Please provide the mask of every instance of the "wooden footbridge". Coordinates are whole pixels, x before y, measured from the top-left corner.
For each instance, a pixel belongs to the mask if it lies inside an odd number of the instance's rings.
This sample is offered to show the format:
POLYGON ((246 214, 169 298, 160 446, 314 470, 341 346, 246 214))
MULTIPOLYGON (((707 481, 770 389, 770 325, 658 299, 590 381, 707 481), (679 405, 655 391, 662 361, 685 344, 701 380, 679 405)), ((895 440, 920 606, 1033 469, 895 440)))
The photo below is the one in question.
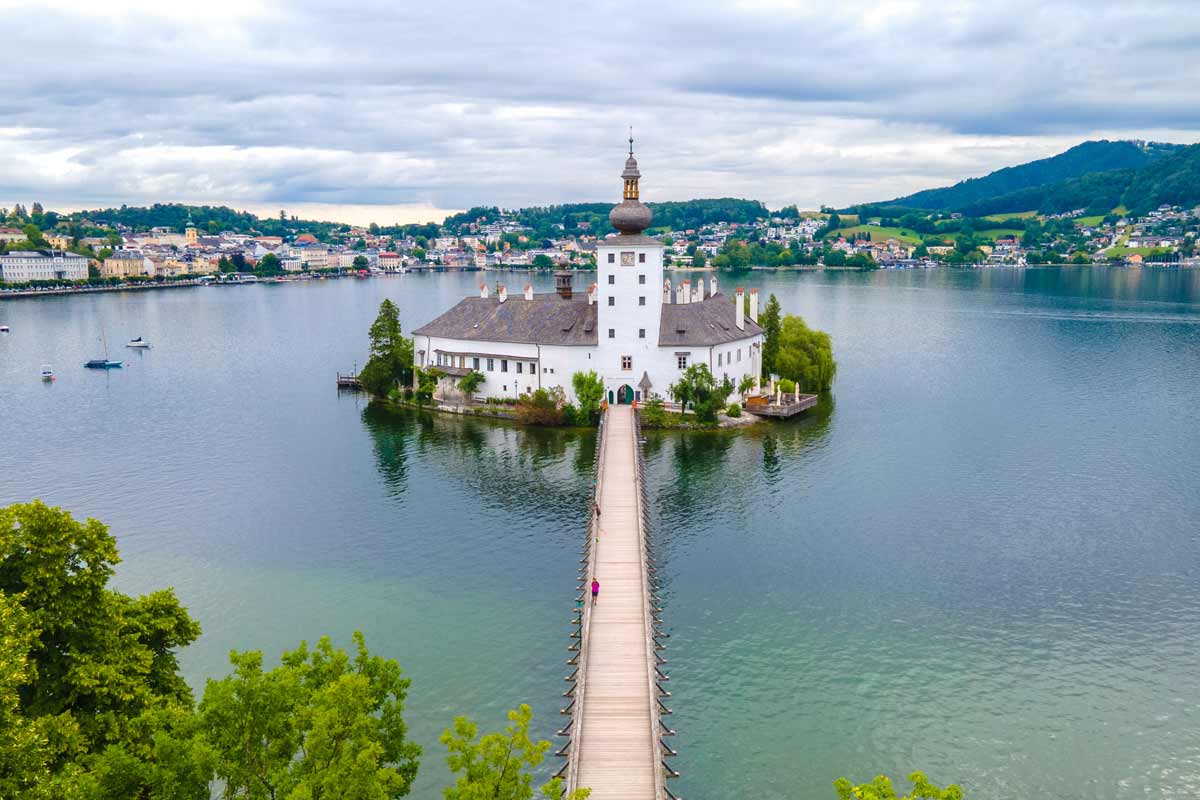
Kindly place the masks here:
POLYGON ((590 788, 592 800, 673 800, 665 781, 678 775, 664 760, 676 754, 663 740, 675 734, 661 719, 671 711, 663 701, 671 695, 662 685, 669 679, 664 673, 656 579, 648 531, 639 430, 636 414, 630 406, 616 405, 603 412, 596 464, 595 496, 581 565, 578 604, 572 636, 568 698, 563 714, 571 718, 558 735, 568 738, 557 754, 568 759, 558 774, 566 778, 567 789, 590 788), (599 599, 593 604, 590 586, 594 576, 600 583, 599 599))

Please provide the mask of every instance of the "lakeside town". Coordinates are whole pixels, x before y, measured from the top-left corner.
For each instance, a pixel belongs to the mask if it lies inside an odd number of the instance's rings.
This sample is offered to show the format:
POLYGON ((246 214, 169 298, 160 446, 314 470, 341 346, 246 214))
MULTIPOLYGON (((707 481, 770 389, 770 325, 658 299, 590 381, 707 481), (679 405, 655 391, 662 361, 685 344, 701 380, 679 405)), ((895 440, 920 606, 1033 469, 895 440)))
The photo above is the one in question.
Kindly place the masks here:
MULTIPOLYGON (((213 280, 240 281, 251 275, 278 278, 328 275, 396 273, 426 270, 548 269, 595 269, 595 249, 606 237, 587 220, 577 219, 534 228, 519 213, 482 209, 478 217, 453 224, 419 226, 425 234, 367 226, 331 226, 317 234, 295 227, 270 236, 259 231, 203 230, 189 217, 183 226, 138 227, 89 221, 45 223, 54 219, 36 204, 32 215, 19 205, 3 214, 7 222, 0 228, 0 281, 6 291, 194 281, 211 275, 213 280)), ((907 214, 898 219, 864 213, 800 212, 793 207, 749 222, 719 221, 696 227, 654 229, 665 246, 665 267, 677 269, 921 269, 943 266, 980 267, 1022 267, 1049 264, 1096 264, 1197 266, 1195 242, 1200 230, 1200 209, 1164 205, 1139 217, 1119 208, 1104 216, 1086 216, 1083 210, 1048 216, 1026 213, 967 218, 957 213, 907 214)))

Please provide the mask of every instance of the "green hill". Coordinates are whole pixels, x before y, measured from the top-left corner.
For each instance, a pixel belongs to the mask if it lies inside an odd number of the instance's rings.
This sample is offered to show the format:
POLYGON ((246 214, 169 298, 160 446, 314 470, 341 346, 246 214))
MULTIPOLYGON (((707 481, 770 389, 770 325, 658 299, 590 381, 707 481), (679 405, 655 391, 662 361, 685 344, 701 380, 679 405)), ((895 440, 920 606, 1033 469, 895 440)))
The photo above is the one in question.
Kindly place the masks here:
MULTIPOLYGON (((987 214, 1027 210, 1033 208, 1044 211, 1039 202, 1030 202, 1046 196, 1048 187, 1072 180, 1090 179, 1086 187, 1081 187, 1085 193, 1092 189, 1110 194, 1113 186, 1122 182, 1095 179, 1091 176, 1118 171, 1136 171, 1179 152, 1181 145, 1126 141, 1086 141, 1056 156, 998 170, 980 178, 969 179, 949 187, 926 190, 890 201, 887 205, 953 211, 975 214, 987 214)), ((1089 203, 1072 207, 1087 207, 1089 203)), ((1067 194, 1076 194, 1072 188, 1067 194)))

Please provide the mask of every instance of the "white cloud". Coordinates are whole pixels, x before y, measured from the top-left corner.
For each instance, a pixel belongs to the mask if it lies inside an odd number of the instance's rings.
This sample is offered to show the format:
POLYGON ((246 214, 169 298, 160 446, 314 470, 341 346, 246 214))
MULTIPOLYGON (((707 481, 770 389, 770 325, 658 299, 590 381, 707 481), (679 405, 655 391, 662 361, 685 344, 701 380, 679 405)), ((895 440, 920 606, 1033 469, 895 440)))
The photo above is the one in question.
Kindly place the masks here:
POLYGON ((808 207, 887 198, 1060 151, 1088 137, 1131 137, 1195 141, 1200 121, 1191 88, 1200 76, 1200 22, 1189 3, 1045 2, 1014 0, 1005 4, 882 2, 823 4, 752 0, 737 3, 610 3, 600 9, 545 3, 501 4, 453 0, 432 4, 370 2, 353 6, 220 0, 192 6, 139 0, 102 4, 53 1, 10 11, 7 55, 22 68, 0 95, 0 205, 36 200, 59 207, 164 201, 215 201, 245 208, 309 208, 359 215, 376 206, 381 217, 489 204, 510 206, 616 198, 625 126, 634 125, 649 199, 734 195, 808 207))

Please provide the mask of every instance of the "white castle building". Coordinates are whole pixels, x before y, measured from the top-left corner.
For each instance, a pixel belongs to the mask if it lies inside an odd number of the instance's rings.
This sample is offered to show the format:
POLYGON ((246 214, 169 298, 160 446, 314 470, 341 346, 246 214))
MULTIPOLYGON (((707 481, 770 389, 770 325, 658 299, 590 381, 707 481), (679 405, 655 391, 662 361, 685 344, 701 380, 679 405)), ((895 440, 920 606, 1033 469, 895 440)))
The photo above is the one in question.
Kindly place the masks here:
POLYGON ((727 378, 736 386, 746 376, 760 376, 763 332, 758 323, 758 290, 750 289, 748 316, 741 287, 732 297, 719 293, 716 277, 693 284, 687 278, 674 288, 663 272, 664 244, 644 234, 652 219, 652 211, 639 201, 639 172, 631 141, 623 175, 623 201, 610 211, 610 221, 619 233, 597 244, 597 281, 582 293, 572 287, 572 272, 556 272, 557 292, 535 294, 528 284, 520 294, 499 286, 494 296, 483 283, 478 297, 467 297, 448 311, 413 332, 416 365, 423 368, 434 366, 447 376, 438 391, 451 395, 454 381, 474 369, 486 377, 476 396, 514 398, 540 388, 559 389, 573 402, 572 375, 577 372, 595 371, 603 381, 609 403, 628 403, 658 395, 668 398, 668 389, 690 365, 706 363, 718 381, 727 378))

